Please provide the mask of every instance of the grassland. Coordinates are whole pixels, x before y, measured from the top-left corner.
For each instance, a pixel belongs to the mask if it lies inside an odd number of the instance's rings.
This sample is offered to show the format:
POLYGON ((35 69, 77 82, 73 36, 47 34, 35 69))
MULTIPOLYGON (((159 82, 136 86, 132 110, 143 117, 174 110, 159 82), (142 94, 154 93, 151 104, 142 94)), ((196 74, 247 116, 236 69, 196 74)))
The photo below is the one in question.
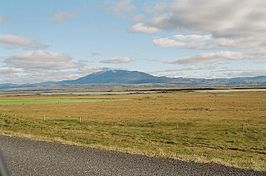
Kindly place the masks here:
POLYGON ((266 92, 205 93, 187 92, 176 92, 178 93, 122 95, 50 96, 38 96, 4 97, 0 98, 0 133, 5 134, 28 136, 38 139, 61 141, 67 143, 134 153, 138 153, 153 156, 161 156, 185 160, 190 160, 202 162, 214 162, 232 166, 260 170, 266 170, 266 92), (45 114, 46 120, 42 120, 45 114))

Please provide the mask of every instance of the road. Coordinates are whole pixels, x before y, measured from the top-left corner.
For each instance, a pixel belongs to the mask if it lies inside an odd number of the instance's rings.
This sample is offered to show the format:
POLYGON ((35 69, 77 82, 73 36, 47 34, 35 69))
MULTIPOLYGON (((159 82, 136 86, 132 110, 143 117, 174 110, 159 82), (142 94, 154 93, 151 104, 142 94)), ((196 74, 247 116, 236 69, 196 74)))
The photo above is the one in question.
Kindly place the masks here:
POLYGON ((154 158, 138 155, 134 155, 111 151, 107 151, 61 144, 57 143, 36 141, 24 138, 0 136, 0 151, 2 151, 12 176, 63 176, 67 175, 106 176, 186 176, 222 176, 226 175, 235 176, 265 176, 266 172, 256 172, 249 170, 236 169, 216 164, 202 164, 191 162, 186 162, 175 160, 160 158, 154 158))

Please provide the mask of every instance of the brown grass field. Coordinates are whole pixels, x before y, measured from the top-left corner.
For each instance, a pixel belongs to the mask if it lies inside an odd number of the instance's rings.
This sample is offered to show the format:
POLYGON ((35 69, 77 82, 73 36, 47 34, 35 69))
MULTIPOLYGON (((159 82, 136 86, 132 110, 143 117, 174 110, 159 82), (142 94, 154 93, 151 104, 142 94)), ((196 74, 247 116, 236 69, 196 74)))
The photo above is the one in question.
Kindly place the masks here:
POLYGON ((152 156, 160 156, 184 160, 191 160, 199 162, 213 162, 231 166, 259 170, 266 170, 266 92, 207 93, 182 92, 174 93, 144 94, 120 95, 91 95, 73 96, 69 95, 53 96, 10 96, 1 97, 0 108, 0 133, 8 135, 28 136, 36 139, 58 141, 65 143, 141 154, 152 156), (58 101, 64 99, 78 99, 91 98, 96 99, 103 98, 102 101, 68 101, 58 101), (23 103, 9 103, 13 99, 19 99, 23 103), (48 99, 49 101, 42 103, 38 103, 38 99, 48 99), (106 98, 112 101, 104 101, 106 98))

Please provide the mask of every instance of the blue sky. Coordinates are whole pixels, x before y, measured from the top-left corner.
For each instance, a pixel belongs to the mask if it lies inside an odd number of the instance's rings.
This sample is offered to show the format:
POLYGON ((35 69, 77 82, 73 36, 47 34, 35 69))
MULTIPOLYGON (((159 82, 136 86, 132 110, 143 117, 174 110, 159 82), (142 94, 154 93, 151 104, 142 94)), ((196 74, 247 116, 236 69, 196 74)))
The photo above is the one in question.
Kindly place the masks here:
POLYGON ((46 0, 42 1, 30 0, 23 1, 7 0, 0 0, 0 84, 5 82, 22 83, 74 79, 87 74, 105 69, 122 69, 142 71, 156 75, 162 75, 174 77, 198 77, 209 78, 266 75, 265 49, 266 43, 266 15, 264 11, 266 4, 258 0, 250 1, 246 0, 242 1, 238 0, 234 1, 186 0, 143 1, 139 0, 105 0, 101 1, 85 0, 68 1, 58 0, 46 0))

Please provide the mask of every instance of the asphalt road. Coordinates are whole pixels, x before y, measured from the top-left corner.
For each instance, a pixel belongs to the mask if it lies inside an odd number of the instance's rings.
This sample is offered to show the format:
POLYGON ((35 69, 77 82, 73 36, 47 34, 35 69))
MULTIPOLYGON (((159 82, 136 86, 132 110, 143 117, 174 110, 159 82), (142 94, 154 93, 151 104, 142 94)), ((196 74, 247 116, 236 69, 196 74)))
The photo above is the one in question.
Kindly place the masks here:
POLYGON ((86 148, 47 142, 34 141, 29 139, 13 137, 0 136, 0 151, 2 151, 11 174, 15 176, 73 176, 77 175, 96 176, 176 176, 222 176, 226 175, 231 176, 265 176, 266 172, 256 172, 249 170, 236 169, 216 164, 200 164, 192 162, 186 162, 168 159, 158 158, 151 158, 139 155, 132 155, 123 153, 86 148))

